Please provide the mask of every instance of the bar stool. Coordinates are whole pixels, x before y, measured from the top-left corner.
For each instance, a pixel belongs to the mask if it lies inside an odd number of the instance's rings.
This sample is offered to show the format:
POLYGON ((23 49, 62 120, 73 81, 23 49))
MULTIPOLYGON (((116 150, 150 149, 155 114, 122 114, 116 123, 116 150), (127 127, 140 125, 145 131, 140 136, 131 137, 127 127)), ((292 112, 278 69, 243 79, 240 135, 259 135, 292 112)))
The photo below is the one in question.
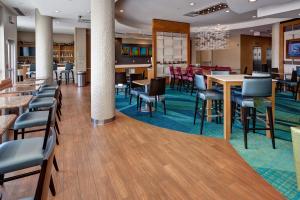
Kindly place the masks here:
POLYGON ((62 74, 66 75, 65 76, 66 84, 68 84, 70 79, 70 74, 72 74, 73 84, 75 80, 74 78, 73 65, 72 63, 66 63, 65 66, 65 70, 62 70, 60 73, 60 79, 62 79, 62 74))
MULTIPOLYGON (((19 140, 10 141, 0 144, 0 185, 4 185, 4 182, 10 181, 40 173, 40 170, 37 170, 5 178, 5 174, 11 173, 17 171, 41 165, 47 148, 49 144, 55 143, 56 139, 56 134, 54 130, 51 126, 53 120, 53 116, 56 103, 48 111, 42 113, 44 114, 37 117, 46 116, 46 124, 45 133, 44 137, 37 137, 19 140)), ((16 121, 14 127, 15 130, 20 128, 21 129, 25 127, 24 125, 27 124, 32 125, 33 123, 38 126, 42 125, 41 120, 36 118, 35 120, 29 117, 25 117, 24 118, 25 114, 21 114, 16 121), (27 122, 25 122, 21 119, 27 119, 27 122)), ((55 189, 52 177, 51 176, 50 184, 50 188, 53 196, 55 194, 55 189)), ((57 171, 58 171, 57 163, 55 157, 54 158, 53 163, 57 171)))
POLYGON ((200 126, 200 133, 202 136, 203 130, 204 120, 206 111, 207 103, 208 100, 212 100, 215 104, 215 109, 216 115, 215 115, 211 117, 216 117, 218 124, 218 120, 220 116, 219 114, 221 107, 220 105, 218 109, 218 102, 222 101, 223 99, 223 94, 212 89, 213 90, 207 90, 206 84, 205 83, 205 79, 203 75, 195 75, 195 84, 197 91, 196 95, 196 99, 194 115, 194 126, 196 122, 196 117, 198 110, 199 99, 203 100, 202 101, 201 123, 200 126))
MULTIPOLYGON (((273 96, 272 95, 272 77, 251 77, 245 77, 243 82, 242 91, 241 95, 237 94, 232 94, 234 95, 233 100, 235 103, 241 107, 242 115, 242 120, 244 136, 244 145, 246 150, 248 148, 248 144, 247 137, 249 130, 270 130, 272 142, 273 149, 275 149, 274 125, 273 123, 272 102, 266 98, 273 96), (263 128, 256 128, 255 125, 257 116, 255 111, 255 114, 250 115, 250 109, 256 110, 259 106, 267 109, 267 113, 269 121, 269 127, 263 128), (249 117, 253 119, 253 128, 249 128, 249 117)), ((235 110, 232 111, 235 112, 235 110)))
POLYGON ((36 65, 34 64, 30 64, 29 71, 25 74, 27 75, 31 78, 33 74, 34 76, 36 73, 36 65))

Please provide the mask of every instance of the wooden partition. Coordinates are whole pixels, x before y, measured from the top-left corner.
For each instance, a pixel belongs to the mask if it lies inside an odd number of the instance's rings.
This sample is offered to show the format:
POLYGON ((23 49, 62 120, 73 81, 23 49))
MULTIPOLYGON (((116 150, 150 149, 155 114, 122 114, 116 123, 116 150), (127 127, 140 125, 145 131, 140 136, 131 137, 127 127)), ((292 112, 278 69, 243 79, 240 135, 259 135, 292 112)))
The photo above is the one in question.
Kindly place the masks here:
POLYGON ((247 73, 249 73, 251 74, 253 70, 253 48, 256 47, 261 47, 262 51, 262 64, 267 64, 267 49, 272 47, 272 38, 270 37, 255 36, 245 35, 241 35, 241 71, 240 71, 242 74, 247 66, 247 73))
POLYGON ((157 75, 157 32, 177 33, 187 34, 187 50, 186 48, 187 54, 187 64, 191 64, 191 57, 190 38, 190 24, 188 23, 177 22, 164 20, 158 19, 153 19, 152 22, 152 44, 153 58, 152 62, 153 66, 153 76, 156 77, 157 75))
POLYGON ((285 64, 290 65, 300 65, 300 63, 299 59, 292 59, 286 60, 285 55, 285 32, 296 30, 300 30, 300 19, 293 19, 295 20, 291 20, 283 22, 280 23, 280 42, 279 59, 279 63, 280 63, 279 67, 279 71, 281 74, 281 78, 283 78, 283 75, 285 72, 284 66, 285 64), (290 61, 291 60, 293 61, 290 61))

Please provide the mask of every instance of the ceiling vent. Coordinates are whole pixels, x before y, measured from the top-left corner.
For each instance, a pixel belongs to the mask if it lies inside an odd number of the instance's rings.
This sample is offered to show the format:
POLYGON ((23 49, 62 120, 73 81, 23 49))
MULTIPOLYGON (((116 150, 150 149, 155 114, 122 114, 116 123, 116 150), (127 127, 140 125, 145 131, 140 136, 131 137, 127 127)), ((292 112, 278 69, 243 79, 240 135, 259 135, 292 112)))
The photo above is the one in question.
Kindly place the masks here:
POLYGON ((80 23, 84 23, 89 24, 91 23, 91 20, 89 19, 84 18, 83 16, 79 16, 78 19, 79 24, 80 23))
POLYGON ((219 3, 217 4, 216 4, 212 6, 206 8, 198 11, 194 11, 186 14, 184 16, 194 17, 202 15, 206 15, 214 13, 228 8, 228 5, 225 3, 219 3))
POLYGON ((16 12, 18 15, 19 16, 25 16, 25 15, 19 8, 13 7, 13 8, 16 12))

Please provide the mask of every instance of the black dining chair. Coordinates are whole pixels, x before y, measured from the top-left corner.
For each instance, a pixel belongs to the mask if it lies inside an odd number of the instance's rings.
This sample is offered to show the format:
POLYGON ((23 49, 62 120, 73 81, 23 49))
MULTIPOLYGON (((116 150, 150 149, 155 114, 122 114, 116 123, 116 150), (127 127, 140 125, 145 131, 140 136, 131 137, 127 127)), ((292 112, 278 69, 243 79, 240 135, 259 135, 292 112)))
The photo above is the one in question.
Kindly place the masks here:
POLYGON ((124 90, 125 94, 125 97, 126 99, 129 87, 127 82, 126 73, 127 72, 116 72, 115 75, 115 88, 117 95, 119 94, 119 90, 124 90))
POLYGON ((292 92, 294 98, 297 99, 298 81, 297 71, 295 70, 293 70, 290 78, 288 78, 288 75, 285 75, 285 79, 283 80, 278 80, 279 88, 280 86, 280 91, 282 91, 282 87, 285 86, 288 90, 292 92))
POLYGON ((216 117, 217 124, 219 122, 221 109, 220 102, 224 101, 223 100, 223 95, 222 93, 215 90, 214 89, 208 90, 205 83, 205 77, 202 75, 195 75, 195 85, 197 90, 196 97, 194 115, 194 126, 196 122, 196 118, 198 111, 199 99, 203 100, 202 101, 201 121, 200 126, 200 134, 204 133, 203 132, 204 119, 205 119, 207 103, 208 100, 212 100, 214 105, 215 113, 216 114, 210 117, 216 117))
POLYGON ((129 86, 130 102, 131 105, 132 101, 132 97, 135 96, 137 101, 137 108, 138 110, 139 102, 139 96, 143 91, 144 93, 144 87, 136 84, 132 82, 138 80, 143 80, 144 78, 143 79, 143 74, 130 74, 129 81, 129 86))
MULTIPOLYGON (((243 126, 244 138, 244 144, 246 150, 248 147, 247 135, 250 130, 270 130, 272 142, 272 146, 275 150, 274 124, 273 119, 272 102, 267 98, 272 96, 272 77, 260 77, 248 76, 250 77, 245 77, 243 82, 242 89, 242 94, 233 94, 233 100, 237 105, 241 107, 242 116, 241 117, 243 126), (267 115, 269 127, 261 128, 257 128, 255 125, 257 116, 255 114, 251 114, 249 110, 256 110, 259 106, 267 110, 267 115), (252 128, 249 128, 249 120, 251 117, 254 122, 252 128)), ((233 107, 232 112, 235 112, 235 109, 233 107)))
POLYGON ((151 118, 152 116, 152 110, 153 104, 155 104, 155 108, 157 108, 157 103, 158 101, 162 102, 164 111, 164 115, 166 115, 166 105, 165 96, 166 80, 167 79, 163 78, 157 77, 159 78, 151 79, 151 80, 148 94, 142 93, 140 95, 140 105, 139 103, 140 108, 140 110, 143 102, 144 101, 148 104, 150 113, 151 118))
POLYGON ((58 80, 58 71, 57 73, 58 66, 55 62, 53 65, 53 71, 55 74, 56 80, 58 80))

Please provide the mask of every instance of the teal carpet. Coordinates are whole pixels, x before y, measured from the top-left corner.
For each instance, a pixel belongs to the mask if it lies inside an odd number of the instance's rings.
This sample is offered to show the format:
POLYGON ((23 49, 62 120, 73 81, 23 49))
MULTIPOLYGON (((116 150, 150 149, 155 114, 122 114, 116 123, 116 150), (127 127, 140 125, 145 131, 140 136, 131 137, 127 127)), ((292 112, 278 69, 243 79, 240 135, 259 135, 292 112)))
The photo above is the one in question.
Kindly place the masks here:
MULTIPOLYGON (((243 135, 240 123, 236 122, 233 128, 231 143, 236 150, 246 161, 253 168, 266 180, 271 184, 288 199, 295 200, 300 199, 300 193, 297 189, 296 177, 291 139, 290 126, 300 126, 300 102, 296 102, 289 94, 278 94, 276 98, 276 129, 275 134, 276 138, 276 149, 272 150, 271 140, 264 136, 263 132, 254 134, 249 132, 248 141, 248 149, 244 150, 243 135)), ((124 94, 119 94, 116 98, 116 106, 119 111, 133 118, 156 126, 184 132, 191 134, 199 134, 199 115, 196 126, 193 125, 193 115, 195 103, 195 93, 192 97, 189 93, 184 92, 180 92, 167 88, 166 94, 167 115, 163 115, 162 105, 158 104, 158 108, 150 119, 149 113, 136 112, 136 99, 133 98, 133 104, 129 106, 129 98, 124 98, 124 94)), ((223 125, 212 122, 211 123, 205 122, 204 127, 204 135, 210 137, 223 138, 223 125)))

